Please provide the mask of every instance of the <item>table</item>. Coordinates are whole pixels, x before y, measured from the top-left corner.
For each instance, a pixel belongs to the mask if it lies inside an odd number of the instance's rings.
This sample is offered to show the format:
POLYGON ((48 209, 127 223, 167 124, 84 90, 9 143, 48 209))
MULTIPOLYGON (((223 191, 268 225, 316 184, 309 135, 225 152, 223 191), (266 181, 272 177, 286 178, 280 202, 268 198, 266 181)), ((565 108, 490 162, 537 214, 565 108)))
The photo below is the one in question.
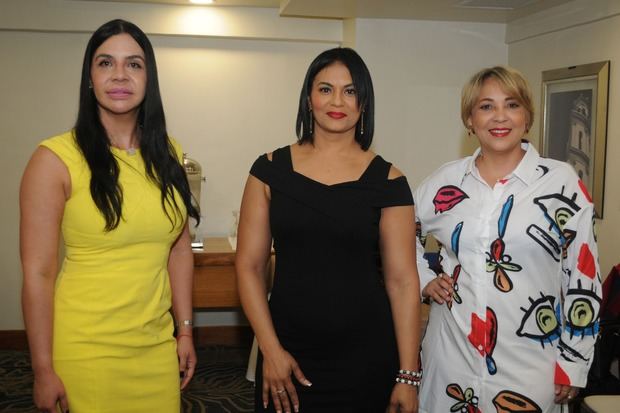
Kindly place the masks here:
POLYGON ((235 251, 231 248, 228 238, 205 238, 203 249, 194 251, 193 308, 198 309, 204 309, 235 308, 240 307, 240 303, 236 283, 236 277, 234 264, 235 258, 235 251))
MULTIPOLYGON (((203 249, 194 250, 194 275, 192 300, 194 309, 216 309, 237 308, 241 306, 236 283, 236 276, 234 264, 235 260, 235 253, 226 237, 210 237, 203 240, 204 244, 203 249)), ((267 275, 266 286, 270 285, 273 256, 272 250, 272 259, 268 261, 265 274, 267 275)))

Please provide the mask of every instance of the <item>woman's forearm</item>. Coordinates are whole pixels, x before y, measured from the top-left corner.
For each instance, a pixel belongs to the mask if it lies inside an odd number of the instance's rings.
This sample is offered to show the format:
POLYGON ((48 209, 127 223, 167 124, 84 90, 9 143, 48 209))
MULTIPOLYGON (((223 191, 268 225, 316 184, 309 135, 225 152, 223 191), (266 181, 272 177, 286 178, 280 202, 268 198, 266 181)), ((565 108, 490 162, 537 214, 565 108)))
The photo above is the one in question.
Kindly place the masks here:
POLYGON ((20 254, 23 276, 22 299, 22 307, 25 325, 29 343, 33 369, 35 373, 53 368, 52 358, 55 284, 57 276, 60 229, 66 200, 71 194, 70 178, 68 170, 62 161, 48 148, 39 147, 33 155, 23 175, 20 190, 20 254))
POLYGON ((418 370, 418 352, 420 340, 420 313, 419 286, 412 275, 411 281, 393 282, 387 286, 387 290, 390 301, 395 329, 401 368, 412 370, 418 370))
POLYGON ((40 372, 53 369, 52 356, 53 318, 53 301, 55 276, 49 275, 31 274, 25 273, 22 294, 22 304, 24 319, 28 340, 33 371, 37 374, 40 372))
POLYGON ((188 226, 187 225, 173 246, 170 253, 168 267, 172 296, 172 301, 173 313, 177 323, 181 323, 178 328, 183 330, 187 333, 191 333, 192 329, 191 323, 193 313, 192 298, 194 264, 191 246, 188 226), (187 320, 191 321, 189 324, 182 324, 187 320))
POLYGON ((273 325, 268 305, 266 285, 266 277, 265 270, 261 269, 259 265, 244 265, 238 262, 236 266, 237 267, 238 289, 243 309, 249 321, 256 336, 259 347, 265 355, 280 348, 280 344, 273 325))

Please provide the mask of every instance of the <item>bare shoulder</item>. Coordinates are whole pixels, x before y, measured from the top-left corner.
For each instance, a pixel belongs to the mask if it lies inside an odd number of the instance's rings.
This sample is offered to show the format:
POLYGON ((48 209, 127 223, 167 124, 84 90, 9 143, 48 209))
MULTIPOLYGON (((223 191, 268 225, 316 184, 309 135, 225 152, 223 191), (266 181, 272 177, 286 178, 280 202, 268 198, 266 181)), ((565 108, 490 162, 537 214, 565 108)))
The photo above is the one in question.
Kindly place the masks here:
POLYGON ((56 185, 61 185, 63 189, 65 198, 68 199, 71 192, 71 180, 69 171, 66 165, 56 153, 50 149, 44 146, 39 146, 34 152, 25 169, 22 180, 22 190, 31 190, 38 191, 42 187, 48 187, 52 188, 56 185))
MULTIPOLYGON (((288 145, 288 146, 292 154, 293 153, 297 153, 299 152, 301 147, 303 146, 296 142, 294 143, 288 145)), ((273 159, 273 154, 275 151, 276 150, 269 152, 266 154, 269 161, 272 161, 273 159)), ((286 146, 282 147, 285 148, 286 148, 286 146)))
POLYGON ((388 176, 388 179, 395 179, 404 175, 398 168, 393 165, 391 165, 388 176))
POLYGON ((52 150, 44 146, 38 146, 31 157, 26 169, 27 172, 39 173, 49 178, 52 177, 64 177, 69 178, 69 173, 68 168, 62 159, 52 150))

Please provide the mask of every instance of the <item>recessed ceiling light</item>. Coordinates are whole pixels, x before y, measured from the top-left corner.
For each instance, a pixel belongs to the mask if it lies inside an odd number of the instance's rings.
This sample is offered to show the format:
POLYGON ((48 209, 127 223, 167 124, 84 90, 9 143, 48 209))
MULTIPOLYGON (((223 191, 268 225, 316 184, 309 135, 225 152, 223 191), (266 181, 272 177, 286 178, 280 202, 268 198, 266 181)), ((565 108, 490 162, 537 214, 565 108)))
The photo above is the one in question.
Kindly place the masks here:
POLYGON ((214 0, 189 0, 191 3, 196 4, 202 4, 202 5, 206 4, 210 4, 214 3, 214 0))

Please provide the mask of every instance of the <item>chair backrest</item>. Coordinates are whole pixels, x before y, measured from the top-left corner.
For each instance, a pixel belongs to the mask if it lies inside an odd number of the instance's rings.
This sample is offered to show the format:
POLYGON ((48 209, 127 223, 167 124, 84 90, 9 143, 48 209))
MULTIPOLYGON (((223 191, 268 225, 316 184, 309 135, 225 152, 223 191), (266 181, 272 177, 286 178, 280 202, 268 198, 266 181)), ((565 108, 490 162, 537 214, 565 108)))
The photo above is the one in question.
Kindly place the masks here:
POLYGON ((595 347, 594 359, 589 373, 587 386, 583 393, 593 395, 620 394, 620 368, 612 374, 611 369, 614 360, 620 359, 620 263, 611 269, 611 271, 603 283, 603 297, 600 310, 600 330, 595 347))

